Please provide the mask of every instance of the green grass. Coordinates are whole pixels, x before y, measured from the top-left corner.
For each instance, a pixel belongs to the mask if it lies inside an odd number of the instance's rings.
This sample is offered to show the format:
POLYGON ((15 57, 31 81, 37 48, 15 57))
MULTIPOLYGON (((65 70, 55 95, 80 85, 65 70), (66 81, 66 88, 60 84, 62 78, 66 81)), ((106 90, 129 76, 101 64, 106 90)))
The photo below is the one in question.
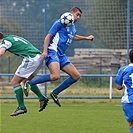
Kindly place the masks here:
POLYGON ((128 125, 123 114, 123 112, 121 108, 121 103, 119 102, 115 103, 97 102, 77 102, 78 100, 74 102, 70 102, 66 100, 64 103, 61 99, 62 104, 61 108, 56 105, 50 100, 49 104, 44 111, 40 112, 38 112, 39 108, 39 105, 38 100, 26 100, 25 102, 28 110, 27 114, 23 114, 15 117, 11 117, 9 116, 11 112, 13 112, 16 108, 16 104, 17 103, 12 100, 3 100, 5 101, 1 101, 1 133, 127 133, 129 132, 128 125))

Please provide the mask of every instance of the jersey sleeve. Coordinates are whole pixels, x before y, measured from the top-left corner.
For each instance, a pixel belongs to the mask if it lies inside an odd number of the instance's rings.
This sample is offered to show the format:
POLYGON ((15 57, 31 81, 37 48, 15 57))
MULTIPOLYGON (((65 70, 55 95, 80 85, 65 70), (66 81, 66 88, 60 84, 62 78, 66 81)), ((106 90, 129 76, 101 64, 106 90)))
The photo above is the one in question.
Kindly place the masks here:
POLYGON ((124 67, 122 68, 120 68, 118 72, 114 81, 115 83, 121 86, 122 86, 123 82, 123 73, 124 67))
POLYGON ((60 21, 58 20, 56 21, 55 22, 52 26, 49 31, 49 33, 55 35, 62 27, 62 25, 60 21))
POLYGON ((9 49, 12 45, 13 44, 9 41, 5 40, 3 40, 0 46, 0 48, 2 48, 9 49))

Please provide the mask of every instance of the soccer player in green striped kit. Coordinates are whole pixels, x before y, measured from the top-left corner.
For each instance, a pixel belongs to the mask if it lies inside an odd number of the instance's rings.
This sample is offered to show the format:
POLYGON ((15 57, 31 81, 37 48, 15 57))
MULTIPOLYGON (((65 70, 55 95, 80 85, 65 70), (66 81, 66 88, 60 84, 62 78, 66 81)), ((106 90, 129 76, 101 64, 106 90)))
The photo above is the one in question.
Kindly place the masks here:
MULTIPOLYGON (((15 93, 18 104, 18 108, 14 111, 16 112, 11 113, 10 116, 18 116, 16 115, 27 113, 27 111, 26 107, 24 103, 23 90, 21 84, 21 82, 32 79, 35 76, 42 65, 42 61, 40 60, 39 60, 41 53, 38 49, 33 46, 30 42, 23 38, 15 35, 12 35, 4 36, 2 32, 0 32, 0 58, 6 51, 10 51, 9 52, 22 57, 23 58, 22 62, 16 71, 11 81, 11 83, 14 89, 14 93, 15 93)), ((48 102, 48 98, 42 95, 42 94, 37 85, 33 85, 35 86, 32 86, 31 91, 32 91, 38 96, 40 104, 40 107, 39 112, 43 110, 47 105, 48 102)))

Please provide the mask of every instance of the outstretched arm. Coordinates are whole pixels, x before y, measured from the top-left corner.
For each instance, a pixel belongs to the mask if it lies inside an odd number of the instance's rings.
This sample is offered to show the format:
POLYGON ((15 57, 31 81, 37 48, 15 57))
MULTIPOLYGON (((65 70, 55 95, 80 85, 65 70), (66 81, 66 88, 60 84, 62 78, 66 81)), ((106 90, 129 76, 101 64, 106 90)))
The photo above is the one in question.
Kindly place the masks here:
POLYGON ((6 49, 4 48, 0 48, 0 57, 5 53, 6 49))
POLYGON ((74 37, 74 40, 88 40, 93 41, 94 40, 94 36, 93 35, 85 36, 81 36, 76 34, 74 37))

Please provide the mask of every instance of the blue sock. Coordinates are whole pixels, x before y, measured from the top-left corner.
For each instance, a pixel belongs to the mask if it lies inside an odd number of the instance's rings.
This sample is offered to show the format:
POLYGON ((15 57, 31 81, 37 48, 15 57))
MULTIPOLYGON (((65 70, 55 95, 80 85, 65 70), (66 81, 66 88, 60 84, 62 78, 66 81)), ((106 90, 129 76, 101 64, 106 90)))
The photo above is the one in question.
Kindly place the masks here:
POLYGON ((70 77, 66 79, 53 91, 53 93, 58 95, 58 94, 67 88, 71 85, 77 81, 75 80, 71 77, 70 77))
POLYGON ((42 75, 28 82, 30 85, 34 85, 46 82, 51 81, 50 76, 50 74, 45 74, 43 75, 42 75))
POLYGON ((133 125, 130 129, 130 133, 133 133, 133 125))

